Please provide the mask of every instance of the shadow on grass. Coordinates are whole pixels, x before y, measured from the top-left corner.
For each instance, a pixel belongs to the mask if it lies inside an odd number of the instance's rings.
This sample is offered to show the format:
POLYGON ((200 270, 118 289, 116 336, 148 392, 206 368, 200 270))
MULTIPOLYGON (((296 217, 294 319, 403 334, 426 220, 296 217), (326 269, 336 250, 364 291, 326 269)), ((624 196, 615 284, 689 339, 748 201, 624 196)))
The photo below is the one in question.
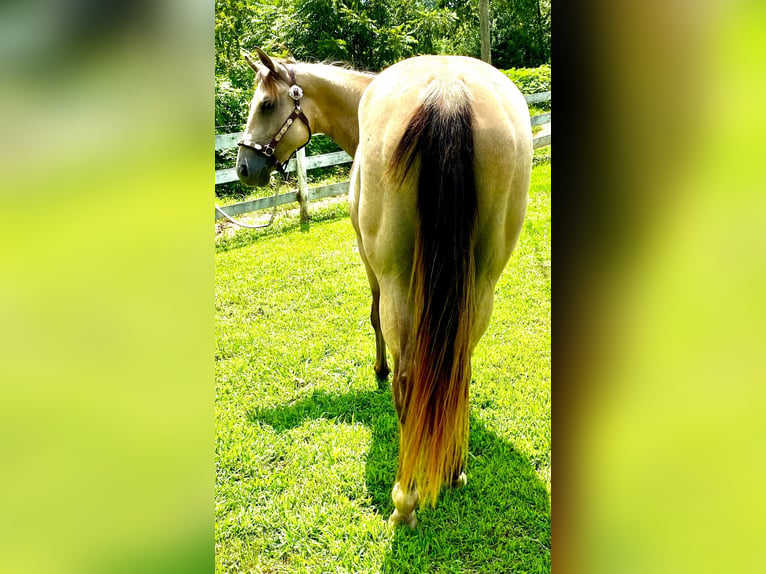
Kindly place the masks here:
MULTIPOLYGON (((414 531, 402 526, 396 529, 392 546, 382 565, 382 572, 463 572, 550 572, 550 504, 545 486, 536 475, 528 459, 516 450, 511 443, 487 429, 480 419, 471 415, 469 451, 467 467, 468 484, 464 489, 443 489, 436 508, 418 510, 419 525, 414 531)), ((334 395, 318 392, 292 405, 248 412, 250 422, 266 423, 279 433, 308 421, 321 418, 341 423, 361 422, 371 428, 372 440, 366 463, 365 474, 367 492, 371 496, 373 509, 386 521, 393 509, 390 493, 395 479, 398 450, 398 425, 389 389, 334 395)))

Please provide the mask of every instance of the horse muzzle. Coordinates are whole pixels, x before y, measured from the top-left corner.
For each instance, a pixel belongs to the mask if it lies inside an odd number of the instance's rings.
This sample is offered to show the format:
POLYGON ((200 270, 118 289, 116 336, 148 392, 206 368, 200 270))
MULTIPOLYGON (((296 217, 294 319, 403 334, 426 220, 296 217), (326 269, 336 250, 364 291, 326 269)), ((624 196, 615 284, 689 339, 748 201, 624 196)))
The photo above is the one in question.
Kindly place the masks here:
POLYGON ((262 187, 268 185, 271 174, 276 168, 276 161, 273 156, 269 157, 262 154, 259 154, 248 148, 240 146, 235 169, 238 177, 241 182, 249 186, 262 187))

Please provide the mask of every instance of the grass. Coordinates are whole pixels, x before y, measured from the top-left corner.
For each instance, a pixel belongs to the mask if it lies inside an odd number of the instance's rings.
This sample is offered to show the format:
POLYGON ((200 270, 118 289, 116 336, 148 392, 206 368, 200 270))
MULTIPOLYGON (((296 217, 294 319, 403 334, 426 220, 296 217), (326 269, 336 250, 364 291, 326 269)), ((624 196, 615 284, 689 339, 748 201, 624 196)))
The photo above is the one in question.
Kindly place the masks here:
POLYGON ((216 249, 216 571, 221 572, 549 572, 550 563, 550 161, 534 166, 529 208, 519 244, 497 287, 492 323, 474 354, 467 487, 443 492, 435 509, 420 510, 417 530, 388 527, 387 519, 393 507, 389 494, 395 478, 398 430, 389 384, 379 386, 373 373, 374 340, 369 321, 369 290, 344 202, 311 205, 312 223, 301 225, 293 215, 282 214, 271 228, 219 237, 216 249))

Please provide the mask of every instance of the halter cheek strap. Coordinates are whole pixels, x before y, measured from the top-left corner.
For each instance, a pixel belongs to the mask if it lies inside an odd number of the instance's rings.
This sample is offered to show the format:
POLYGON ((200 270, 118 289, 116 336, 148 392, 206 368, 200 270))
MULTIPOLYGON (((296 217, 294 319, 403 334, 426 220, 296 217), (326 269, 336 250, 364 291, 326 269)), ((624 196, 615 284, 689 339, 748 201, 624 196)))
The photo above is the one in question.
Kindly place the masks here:
POLYGON ((269 143, 264 145, 255 142, 249 139, 245 135, 238 143, 238 145, 247 147, 268 158, 273 158, 278 170, 284 177, 286 174, 286 164, 298 150, 306 146, 312 137, 312 133, 309 121, 300 106, 300 100, 303 95, 303 91, 297 84, 295 78, 294 70, 290 67, 285 66, 288 72, 290 78, 291 84, 288 90, 288 95, 294 100, 294 108, 279 130, 269 143), (292 152, 285 162, 280 162, 275 156, 275 150, 280 141, 297 119, 301 120, 305 125, 308 131, 308 137, 306 141, 292 152))

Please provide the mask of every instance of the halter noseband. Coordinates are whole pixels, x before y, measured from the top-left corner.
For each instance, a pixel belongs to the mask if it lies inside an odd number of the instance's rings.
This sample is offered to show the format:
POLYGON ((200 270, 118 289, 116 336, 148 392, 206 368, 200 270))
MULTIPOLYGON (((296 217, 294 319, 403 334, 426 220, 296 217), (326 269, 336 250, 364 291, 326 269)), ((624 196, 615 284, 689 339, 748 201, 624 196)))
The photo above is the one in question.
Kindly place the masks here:
POLYGON ((312 137, 312 133, 308 118, 303 112, 300 106, 300 100, 303 95, 303 91, 296 83, 294 71, 291 67, 285 66, 288 72, 290 78, 291 84, 288 90, 288 95, 294 100, 294 107, 292 111, 276 134, 268 144, 263 145, 255 142, 249 139, 244 135, 237 145, 246 147, 267 158, 273 159, 279 172, 285 177, 286 173, 286 164, 298 150, 306 146, 312 137), (275 155, 275 151, 278 144, 282 138, 297 119, 300 119, 305 125, 308 130, 308 137, 305 143, 304 143, 293 151, 284 163, 279 161, 275 155))

